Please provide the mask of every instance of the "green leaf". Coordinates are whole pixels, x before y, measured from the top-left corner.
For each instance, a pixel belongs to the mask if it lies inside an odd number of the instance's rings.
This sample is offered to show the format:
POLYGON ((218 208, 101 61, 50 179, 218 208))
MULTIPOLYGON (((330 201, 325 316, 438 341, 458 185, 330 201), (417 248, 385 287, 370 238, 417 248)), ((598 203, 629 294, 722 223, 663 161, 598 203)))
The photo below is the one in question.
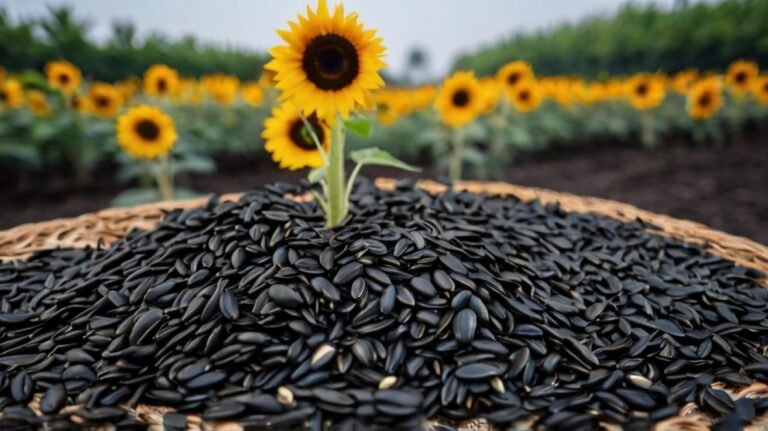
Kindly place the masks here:
POLYGON ((173 196, 173 200, 180 200, 196 198, 206 196, 206 194, 200 193, 188 188, 182 187, 178 187, 174 189, 173 196))
POLYGON ((351 117, 344 120, 344 124, 346 128, 358 135, 366 138, 371 136, 372 132, 372 124, 370 120, 365 117, 358 116, 354 117, 351 117))
POLYGON ((181 158, 173 162, 172 167, 174 174, 185 173, 210 174, 216 172, 216 166, 214 160, 206 156, 190 154, 186 154, 181 158))
POLYGON ((112 201, 112 205, 116 207, 127 207, 154 202, 159 200, 159 196, 157 192, 154 188, 135 188, 126 190, 121 193, 112 201))
POLYGON ((313 168, 308 175, 308 180, 312 183, 318 183, 326 177, 327 166, 322 166, 317 168, 313 168))
POLYGON ((420 171, 420 168, 408 164, 399 160, 386 151, 374 147, 355 151, 351 153, 352 160, 361 165, 376 165, 393 167, 414 172, 420 171))
POLYGON ((123 183, 146 174, 146 170, 143 164, 137 161, 135 162, 122 164, 118 169, 116 176, 117 181, 123 183))
POLYGON ((6 158, 14 160, 30 166, 39 166, 40 162, 40 158, 35 148, 20 144, 0 144, 0 160, 6 158))

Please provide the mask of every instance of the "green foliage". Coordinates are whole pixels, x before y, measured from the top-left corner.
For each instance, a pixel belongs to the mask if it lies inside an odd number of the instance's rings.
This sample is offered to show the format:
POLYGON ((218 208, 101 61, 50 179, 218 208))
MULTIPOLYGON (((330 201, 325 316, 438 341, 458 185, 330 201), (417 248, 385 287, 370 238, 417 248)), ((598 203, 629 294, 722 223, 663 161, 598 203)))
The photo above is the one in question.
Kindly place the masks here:
POLYGON ((0 8, 0 61, 7 70, 42 70, 46 62, 61 58, 66 59, 78 66, 92 79, 112 82, 130 76, 141 76, 148 67, 156 63, 164 63, 178 69, 181 74, 187 76, 198 76, 223 70, 242 79, 257 79, 266 60, 265 55, 239 49, 227 48, 201 43, 191 36, 178 40, 172 40, 160 35, 152 35, 141 40, 136 37, 135 27, 130 23, 114 23, 112 29, 112 34, 104 44, 97 44, 87 36, 92 24, 74 16, 73 11, 67 7, 50 8, 47 16, 33 19, 22 19, 12 23, 8 13, 0 8))
POLYGON ((593 17, 575 25, 567 24, 533 34, 517 35, 496 45, 460 57, 454 68, 475 70, 480 75, 492 75, 509 60, 523 59, 531 63, 536 73, 541 75, 574 74, 594 78, 644 71, 660 70, 673 72, 692 67, 704 70, 716 69, 742 58, 754 60, 763 65, 768 64, 768 34, 765 30, 768 22, 768 2, 752 0, 729 0, 715 3, 702 2, 669 11, 652 4, 645 6, 630 3, 612 17, 593 17))

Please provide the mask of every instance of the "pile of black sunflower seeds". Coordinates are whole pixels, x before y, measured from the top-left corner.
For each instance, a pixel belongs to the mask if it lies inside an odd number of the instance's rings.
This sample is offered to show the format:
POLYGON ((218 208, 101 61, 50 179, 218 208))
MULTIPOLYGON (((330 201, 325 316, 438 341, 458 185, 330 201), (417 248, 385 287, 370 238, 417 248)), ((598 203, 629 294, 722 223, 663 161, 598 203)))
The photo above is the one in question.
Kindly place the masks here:
POLYGON ((0 429, 47 423, 52 430, 107 422, 126 429, 144 427, 128 410, 140 404, 175 408, 163 418, 167 429, 183 429, 187 412, 201 415, 206 421, 235 420, 249 429, 345 426, 419 428, 432 418, 447 424, 478 417, 503 426, 533 418, 539 429, 599 429, 602 422, 642 428, 676 414, 682 405, 693 401, 722 427, 740 427, 768 409, 768 398, 734 400, 711 383, 720 382, 737 389, 755 381, 768 381, 768 291, 755 282, 764 275, 711 254, 703 248, 653 234, 654 228, 639 220, 629 223, 591 214, 566 213, 556 205, 462 192, 431 195, 407 181, 386 192, 362 180, 353 193, 351 218, 340 228, 325 229, 323 215, 315 202, 298 202, 284 196, 306 192, 308 186, 277 184, 243 195, 237 203, 211 200, 205 208, 171 211, 155 231, 135 231, 106 249, 53 250, 0 266, 0 429))

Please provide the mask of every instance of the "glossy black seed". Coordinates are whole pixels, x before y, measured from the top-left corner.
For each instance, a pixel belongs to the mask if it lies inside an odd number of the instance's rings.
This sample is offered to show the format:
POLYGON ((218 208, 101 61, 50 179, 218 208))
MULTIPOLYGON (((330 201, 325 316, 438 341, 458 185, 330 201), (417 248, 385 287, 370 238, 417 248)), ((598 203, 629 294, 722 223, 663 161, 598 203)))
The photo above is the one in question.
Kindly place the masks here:
POLYGON ((186 412, 210 421, 235 420, 247 429, 318 429, 359 423, 360 427, 408 427, 427 417, 458 422, 482 416, 502 428, 535 415, 534 428, 598 429, 597 420, 642 428, 669 417, 689 401, 714 418, 718 428, 743 425, 768 408, 764 398, 733 400, 710 384, 723 383, 737 391, 755 381, 768 382, 768 364, 762 349, 768 336, 768 291, 754 282, 761 275, 708 253, 704 247, 658 236, 641 220, 627 223, 591 214, 567 213, 556 205, 454 191, 431 195, 404 181, 392 192, 379 190, 361 180, 352 191, 350 218, 334 229, 325 228, 319 207, 312 201, 295 202, 285 196, 307 194, 307 186, 269 185, 232 203, 213 199, 203 208, 170 211, 156 230, 134 231, 108 248, 42 251, 26 261, 0 263, 0 426, 10 417, 34 417, 35 412, 22 406, 37 391, 41 408, 55 412, 63 407, 88 422, 129 423, 123 406, 172 407, 182 413, 163 417, 167 429, 186 429, 186 412))
POLYGON ((478 362, 477 363, 473 363, 459 367, 456 371, 456 377, 460 379, 473 381, 478 380, 483 380, 500 375, 505 371, 500 365, 478 362))
POLYGON ((34 389, 34 384, 30 376, 23 370, 15 375, 10 381, 10 388, 11 398, 18 403, 26 403, 31 399, 34 389))
POLYGON ((66 403, 66 391, 63 384, 56 384, 47 389, 40 400, 40 408, 43 413, 50 414, 58 412, 66 403))
POLYGON ((340 268, 333 279, 333 283, 336 285, 343 285, 351 282, 357 277, 362 274, 364 268, 362 264, 358 262, 353 261, 346 264, 340 268))
POLYGON ((465 344, 469 343, 474 339, 477 326, 477 318, 475 312, 470 309, 463 309, 456 314, 453 319, 453 331, 455 339, 460 343, 465 344))
POLYGON ((279 285, 274 285, 269 288, 269 297, 278 304, 283 307, 292 308, 302 304, 304 301, 300 294, 293 288, 286 285, 278 284, 279 285))
POLYGON ((413 277, 410 281, 410 286, 413 290, 415 292, 425 297, 430 298, 436 295, 437 291, 430 280, 428 276, 421 276, 417 277, 413 277))
POLYGON ((224 291, 221 295, 219 299, 219 307, 220 311, 225 318, 229 320, 237 320, 240 315, 239 306, 236 298, 234 294, 228 291, 224 291))

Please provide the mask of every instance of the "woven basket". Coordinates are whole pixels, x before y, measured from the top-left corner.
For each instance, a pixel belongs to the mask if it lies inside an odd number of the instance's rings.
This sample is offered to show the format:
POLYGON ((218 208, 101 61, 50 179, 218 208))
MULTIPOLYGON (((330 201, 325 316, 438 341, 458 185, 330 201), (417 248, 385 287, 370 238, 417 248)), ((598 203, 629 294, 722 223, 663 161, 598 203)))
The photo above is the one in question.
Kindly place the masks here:
MULTIPOLYGON (((638 218, 660 229, 654 233, 691 243, 701 244, 712 253, 740 264, 768 273, 768 247, 744 238, 731 235, 711 229, 703 225, 645 211, 630 205, 608 200, 579 196, 542 189, 517 186, 504 183, 478 182, 459 182, 454 185, 455 189, 483 193, 515 196, 525 201, 538 199, 544 203, 558 203, 565 211, 592 213, 611 217, 624 221, 632 221, 638 218)), ((151 229, 159 223, 166 211, 176 208, 191 208, 203 206, 208 198, 151 204, 125 209, 109 209, 79 217, 25 225, 0 232, 0 260, 25 258, 37 251, 61 247, 80 247, 110 244, 134 229, 151 229)), ((655 430, 694 431, 712 429, 712 420, 691 403, 682 408, 678 416, 657 424, 655 430)), ((161 407, 139 406, 133 413, 146 422, 162 430, 162 414, 171 410, 161 407)), ((191 429, 236 430, 243 429, 233 422, 205 423, 198 417, 190 416, 187 421, 191 429)), ((757 383, 730 394, 735 398, 745 397, 768 397, 768 385, 757 383)), ((484 421, 477 420, 458 425, 459 430, 482 430, 490 428, 484 421)), ((434 193, 444 192, 447 186, 431 181, 420 181, 419 187, 434 193)), ((768 415, 757 419, 747 430, 768 430, 768 415)), ((382 189, 393 189, 396 180, 381 178, 375 182, 382 189)), ((238 193, 221 196, 221 200, 234 200, 238 198, 238 193)), ((768 279, 761 279, 759 283, 768 289, 768 279)))

